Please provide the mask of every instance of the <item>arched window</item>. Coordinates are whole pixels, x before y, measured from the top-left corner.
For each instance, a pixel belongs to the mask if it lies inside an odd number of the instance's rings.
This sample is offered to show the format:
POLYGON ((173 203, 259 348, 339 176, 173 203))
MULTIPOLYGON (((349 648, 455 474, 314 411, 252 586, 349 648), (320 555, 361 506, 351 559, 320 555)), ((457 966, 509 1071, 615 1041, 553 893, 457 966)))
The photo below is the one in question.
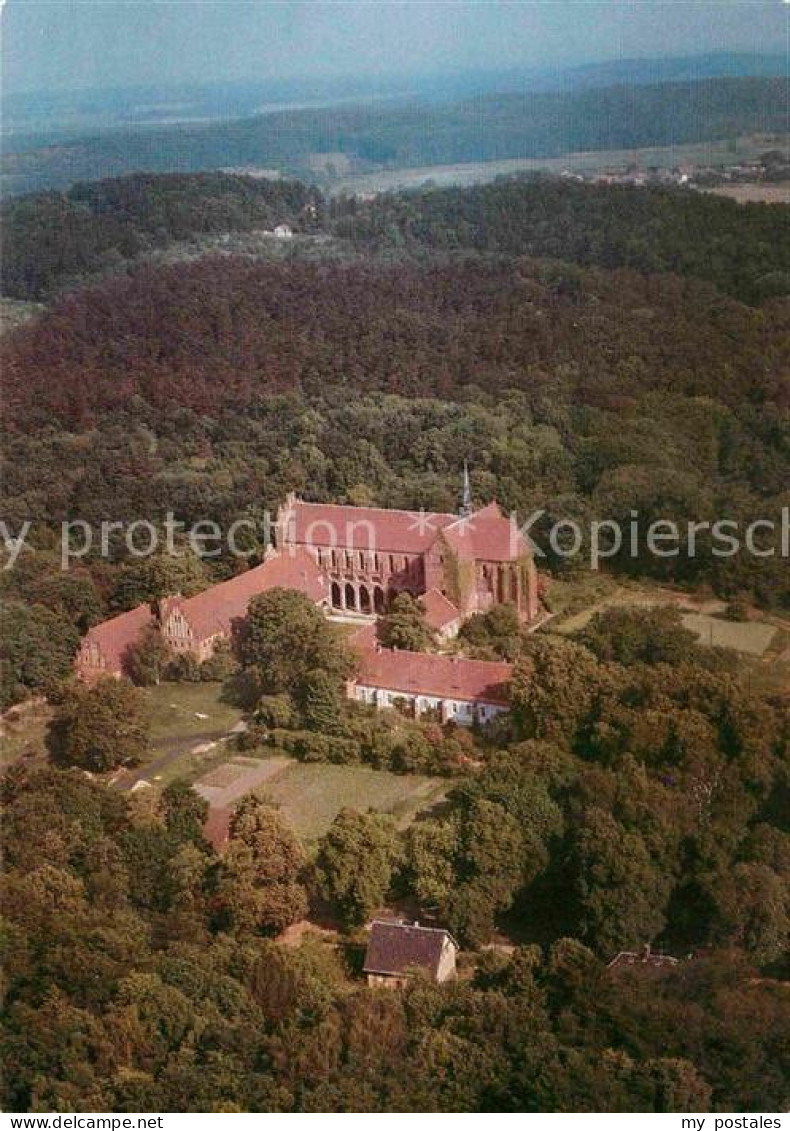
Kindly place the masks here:
POLYGON ((340 586, 337 582, 333 582, 331 586, 331 603, 332 607, 338 609, 342 607, 342 603, 341 590, 340 586))
POLYGON ((357 606, 355 587, 349 583, 345 587, 346 608, 350 610, 356 610, 357 606))
POLYGON ((380 586, 376 586, 374 590, 374 609, 377 614, 383 614, 385 610, 385 605, 386 603, 384 591, 380 586))
POLYGON ((364 614, 370 614, 372 610, 370 593, 368 587, 362 584, 359 589, 359 610, 364 614))

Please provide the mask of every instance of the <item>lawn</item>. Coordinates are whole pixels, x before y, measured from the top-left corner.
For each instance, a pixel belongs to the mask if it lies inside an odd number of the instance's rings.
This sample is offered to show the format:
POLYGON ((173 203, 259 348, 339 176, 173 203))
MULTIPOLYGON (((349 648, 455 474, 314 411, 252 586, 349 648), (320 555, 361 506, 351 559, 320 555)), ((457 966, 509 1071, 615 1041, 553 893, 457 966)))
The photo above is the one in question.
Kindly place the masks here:
POLYGON ((191 746, 213 740, 226 734, 243 717, 240 710, 221 701, 222 685, 218 683, 163 683, 156 687, 145 689, 143 693, 147 704, 151 723, 150 744, 152 757, 169 751, 176 746, 191 746))
POLYGON ((130 776, 124 776, 122 788, 128 788, 141 778, 164 786, 176 777, 192 781, 213 766, 229 759, 224 738, 242 718, 242 711, 221 701, 222 685, 218 683, 165 683, 143 690, 150 723, 149 747, 145 758, 130 776))
POLYGON ((309 847, 325 832, 340 809, 348 807, 361 811, 372 809, 392 815, 400 827, 406 827, 420 811, 431 807, 443 799, 449 787, 447 780, 416 775, 398 775, 355 765, 337 765, 321 763, 301 763, 281 755, 265 758, 239 756, 228 758, 222 764, 213 766, 195 782, 196 789, 215 807, 233 807, 244 794, 254 791, 266 796, 279 806, 286 820, 309 847))
POLYGON ((399 775, 364 767, 292 762, 268 780, 264 787, 266 794, 281 806, 283 814, 298 834, 308 843, 323 834, 340 809, 347 807, 362 811, 372 808, 392 815, 402 829, 411 823, 419 811, 432 807, 443 799, 449 787, 447 780, 414 775, 399 775))
POLYGON ((242 793, 258 788, 280 806, 286 819, 308 845, 321 835, 344 805, 363 811, 369 808, 392 814, 401 827, 410 823, 418 812, 440 801, 449 787, 446 780, 414 775, 399 775, 358 766, 303 763, 280 756, 265 758, 239 756, 225 738, 241 717, 241 711, 220 701, 221 684, 175 684, 167 683, 145 691, 151 719, 150 758, 135 771, 135 779, 142 778, 162 787, 177 777, 208 789, 206 794, 215 805, 233 804, 242 793))

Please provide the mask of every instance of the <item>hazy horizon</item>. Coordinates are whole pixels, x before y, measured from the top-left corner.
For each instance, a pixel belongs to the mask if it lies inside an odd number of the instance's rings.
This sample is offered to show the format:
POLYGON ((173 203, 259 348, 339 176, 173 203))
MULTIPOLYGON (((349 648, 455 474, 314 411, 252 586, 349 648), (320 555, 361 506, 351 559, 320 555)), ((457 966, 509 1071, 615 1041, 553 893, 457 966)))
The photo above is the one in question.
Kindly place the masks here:
POLYGON ((790 6, 783 0, 543 0, 490 0, 486 4, 465 0, 382 0, 372 3, 241 0, 106 0, 7 0, 3 8, 3 85, 7 95, 144 86, 354 79, 405 79, 491 69, 572 67, 628 59, 695 56, 719 52, 777 54, 787 49, 790 6))

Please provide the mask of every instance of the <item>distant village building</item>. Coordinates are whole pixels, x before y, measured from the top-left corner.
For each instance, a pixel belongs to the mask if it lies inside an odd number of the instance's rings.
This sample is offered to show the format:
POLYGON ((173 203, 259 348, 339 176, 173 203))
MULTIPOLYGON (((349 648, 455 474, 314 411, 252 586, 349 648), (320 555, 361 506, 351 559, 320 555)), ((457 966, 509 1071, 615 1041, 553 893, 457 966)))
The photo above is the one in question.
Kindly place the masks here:
POLYGON ((273 230, 273 235, 279 239, 289 239, 293 237, 294 233, 292 228, 287 223, 279 223, 273 230))
POLYGON ((218 643, 231 637, 234 624, 245 616, 252 597, 278 586, 301 591, 329 615, 356 618, 371 629, 354 637, 359 669, 346 688, 350 698, 378 707, 399 707, 416 717, 429 713, 442 722, 483 723, 507 709, 511 666, 438 654, 383 649, 376 644, 373 622, 394 595, 405 591, 419 599, 440 645, 455 636, 466 618, 504 603, 511 604, 524 624, 533 621, 540 612, 538 577, 533 558, 522 535, 494 503, 473 512, 467 476, 460 514, 417 512, 311 503, 290 495, 278 512, 274 544, 260 565, 189 598, 175 593, 152 606, 143 605, 91 628, 83 639, 76 661, 77 674, 88 683, 102 676, 122 677, 129 648, 146 628, 156 628, 173 653, 192 655, 199 663, 209 659, 218 643))
POLYGON ((422 973, 436 983, 443 983, 455 977, 458 945, 448 931, 440 928, 429 928, 397 921, 374 920, 371 924, 363 968, 369 986, 404 987, 413 973, 422 973))

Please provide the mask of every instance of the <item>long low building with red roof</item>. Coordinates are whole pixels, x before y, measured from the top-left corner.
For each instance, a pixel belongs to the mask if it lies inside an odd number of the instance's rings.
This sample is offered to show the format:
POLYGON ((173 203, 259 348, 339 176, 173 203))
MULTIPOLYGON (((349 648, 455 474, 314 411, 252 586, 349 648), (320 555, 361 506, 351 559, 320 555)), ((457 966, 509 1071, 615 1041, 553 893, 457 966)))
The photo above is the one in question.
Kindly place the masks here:
POLYGON ((138 639, 142 631, 156 623, 151 607, 145 603, 133 609, 118 615, 92 627, 83 638, 75 662, 77 673, 85 682, 91 682, 104 676, 118 677, 123 674, 126 653, 138 639))
POLYGON ((244 617, 250 601, 254 596, 276 587, 285 587, 302 591, 318 605, 327 605, 327 587, 325 579, 310 555, 298 549, 280 555, 272 551, 262 564, 191 597, 185 598, 178 595, 162 599, 155 611, 149 605, 143 605, 91 628, 83 639, 76 660, 76 669, 80 677, 88 682, 107 675, 118 678, 125 674, 125 661, 130 646, 136 642, 144 628, 157 627, 165 641, 175 653, 190 653, 200 662, 211 655, 218 641, 230 638, 234 622, 244 617))
POLYGON ((458 656, 383 648, 377 644, 374 630, 362 630, 351 639, 359 657, 355 677, 347 682, 347 697, 379 708, 404 707, 416 717, 431 712, 442 722, 452 721, 462 725, 485 722, 508 709, 512 665, 504 662, 473 660, 458 656))
POLYGON ((311 556, 297 547, 279 554, 272 552, 261 565, 189 598, 177 596, 163 599, 159 607, 159 621, 163 638, 175 652, 191 652, 200 662, 210 656, 217 641, 230 637, 234 622, 244 617, 252 597, 278 586, 301 591, 320 606, 328 604, 328 586, 322 573, 311 556))

